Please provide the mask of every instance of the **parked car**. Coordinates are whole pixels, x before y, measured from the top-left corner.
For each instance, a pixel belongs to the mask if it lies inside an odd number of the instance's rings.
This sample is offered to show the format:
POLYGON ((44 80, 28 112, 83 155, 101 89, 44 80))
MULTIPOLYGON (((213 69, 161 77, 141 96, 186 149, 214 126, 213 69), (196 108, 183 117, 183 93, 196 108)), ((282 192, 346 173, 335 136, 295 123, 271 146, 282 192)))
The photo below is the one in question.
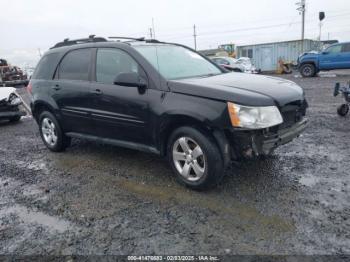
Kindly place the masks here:
POLYGON ((15 88, 11 87, 0 87, 0 120, 1 120, 5 119, 10 121, 11 122, 16 122, 20 120, 22 116, 26 115, 25 111, 22 111, 19 106, 22 104, 22 101, 17 93, 15 88))
POLYGON ((241 58, 237 59, 236 63, 244 68, 244 72, 247 73, 249 73, 256 74, 261 72, 261 70, 258 70, 254 65, 249 57, 239 57, 241 58))
POLYGON ((251 73, 259 73, 259 70, 257 70, 248 57, 242 57, 238 59, 230 57, 214 57, 210 59, 215 62, 217 64, 230 71, 238 72, 251 73))
POLYGON ((244 72, 245 69, 243 65, 237 64, 237 59, 230 57, 212 57, 211 60, 220 66, 228 70, 229 71, 240 72, 244 72))
POLYGON ((161 42, 156 40, 130 39, 126 41, 114 41, 91 37, 87 39, 69 40, 58 43, 42 57, 27 88, 31 96, 31 110, 38 124, 42 139, 47 148, 55 152, 62 151, 70 145, 71 138, 81 138, 153 153, 167 158, 178 180, 189 187, 196 189, 204 189, 215 185, 219 182, 232 159, 237 160, 271 154, 275 148, 289 142, 301 134, 307 125, 306 113, 307 103, 302 88, 290 81, 273 77, 235 73, 228 73, 210 60, 186 46, 161 42))
POLYGON ((323 70, 346 69, 350 69, 350 42, 345 43, 339 43, 331 45, 322 52, 313 52, 305 53, 298 58, 298 68, 303 77, 313 77, 319 72, 323 70))

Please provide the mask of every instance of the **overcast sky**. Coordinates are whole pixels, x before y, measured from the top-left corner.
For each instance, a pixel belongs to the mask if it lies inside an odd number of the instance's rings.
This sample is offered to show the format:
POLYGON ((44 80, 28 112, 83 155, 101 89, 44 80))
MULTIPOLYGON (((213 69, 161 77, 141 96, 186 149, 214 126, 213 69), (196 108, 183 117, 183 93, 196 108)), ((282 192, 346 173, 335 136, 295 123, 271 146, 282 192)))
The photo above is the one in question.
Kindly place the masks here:
MULTIPOLYGON (((60 0, 56 1, 44 0, 0 0, 0 57, 4 58, 13 64, 23 65, 28 64, 34 66, 39 57, 39 49, 43 52, 56 43, 66 38, 79 38, 94 34, 101 36, 149 36, 149 29, 152 25, 152 17, 154 20, 156 39, 182 43, 193 47, 193 25, 196 24, 198 37, 197 42, 199 49, 215 48, 220 44, 233 42, 237 45, 268 42, 299 39, 301 34, 301 17, 296 9, 296 2, 301 0, 165 0, 98 0, 60 0)), ((324 21, 322 39, 336 39, 342 41, 350 41, 350 0, 305 0, 307 4, 305 38, 316 39, 318 36, 318 11, 326 11, 326 17, 324 21)))

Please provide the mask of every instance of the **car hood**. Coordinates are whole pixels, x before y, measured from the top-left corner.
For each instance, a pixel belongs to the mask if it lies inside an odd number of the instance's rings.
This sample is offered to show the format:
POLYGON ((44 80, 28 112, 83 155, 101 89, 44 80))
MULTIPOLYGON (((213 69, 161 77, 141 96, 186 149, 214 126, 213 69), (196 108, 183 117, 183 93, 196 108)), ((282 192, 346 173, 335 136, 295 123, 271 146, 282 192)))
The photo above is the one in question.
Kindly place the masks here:
POLYGON ((10 94, 15 93, 16 91, 16 89, 12 87, 0 87, 0 101, 3 100, 7 100, 9 98, 10 94))
POLYGON ((268 76, 257 75, 237 73, 228 73, 206 77, 195 78, 176 80, 171 80, 167 83, 172 92, 204 97, 219 100, 235 102, 245 105, 258 106, 268 106, 272 105, 283 106, 288 103, 299 100, 304 100, 304 93, 301 87, 291 81, 279 78, 268 76))

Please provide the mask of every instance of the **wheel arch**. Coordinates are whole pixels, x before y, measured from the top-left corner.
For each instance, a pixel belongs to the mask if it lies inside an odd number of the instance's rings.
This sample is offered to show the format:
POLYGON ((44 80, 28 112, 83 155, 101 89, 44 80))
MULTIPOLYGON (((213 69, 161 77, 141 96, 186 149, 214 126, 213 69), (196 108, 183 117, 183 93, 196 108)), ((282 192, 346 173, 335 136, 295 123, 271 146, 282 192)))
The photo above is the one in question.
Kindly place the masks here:
POLYGON ((307 60, 309 61, 304 61, 300 64, 299 69, 300 70, 302 66, 307 65, 305 64, 310 64, 314 66, 317 73, 319 71, 318 66, 318 65, 317 61, 311 60, 307 60))
POLYGON ((213 127, 207 123, 209 122, 203 116, 184 113, 174 113, 172 114, 168 114, 165 116, 163 116, 158 128, 159 134, 158 141, 158 145, 162 156, 166 156, 166 151, 168 140, 172 132, 176 129, 180 127, 185 126, 195 127, 209 134, 213 127))
POLYGON ((41 100, 35 102, 32 108, 32 114, 35 120, 38 122, 39 120, 40 113, 46 110, 50 112, 55 115, 56 115, 55 111, 56 111, 54 107, 45 101, 41 100))
POLYGON ((229 142, 223 130, 210 123, 213 123, 205 117, 199 114, 174 113, 167 116, 160 121, 160 125, 158 128, 158 145, 161 156, 166 156, 167 150, 167 144, 170 136, 175 129, 183 126, 187 126, 194 127, 209 135, 213 140, 218 147, 220 152, 221 152, 225 167, 227 167, 231 160, 230 156, 231 152, 230 151, 229 142))

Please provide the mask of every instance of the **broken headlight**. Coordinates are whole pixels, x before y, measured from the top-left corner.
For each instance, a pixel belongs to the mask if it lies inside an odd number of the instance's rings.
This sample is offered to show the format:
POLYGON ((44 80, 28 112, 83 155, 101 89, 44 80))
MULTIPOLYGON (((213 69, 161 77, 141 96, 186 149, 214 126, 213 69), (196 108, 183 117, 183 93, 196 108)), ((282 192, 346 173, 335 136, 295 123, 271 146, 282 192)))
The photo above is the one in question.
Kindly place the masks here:
POLYGON ((260 129, 274 126, 283 123, 283 120, 279 110, 276 106, 252 107, 248 106, 244 106, 228 102, 227 104, 232 126, 237 127, 252 129, 260 129))
POLYGON ((21 100, 16 94, 12 93, 9 98, 8 100, 9 104, 13 106, 19 105, 23 102, 21 100))

